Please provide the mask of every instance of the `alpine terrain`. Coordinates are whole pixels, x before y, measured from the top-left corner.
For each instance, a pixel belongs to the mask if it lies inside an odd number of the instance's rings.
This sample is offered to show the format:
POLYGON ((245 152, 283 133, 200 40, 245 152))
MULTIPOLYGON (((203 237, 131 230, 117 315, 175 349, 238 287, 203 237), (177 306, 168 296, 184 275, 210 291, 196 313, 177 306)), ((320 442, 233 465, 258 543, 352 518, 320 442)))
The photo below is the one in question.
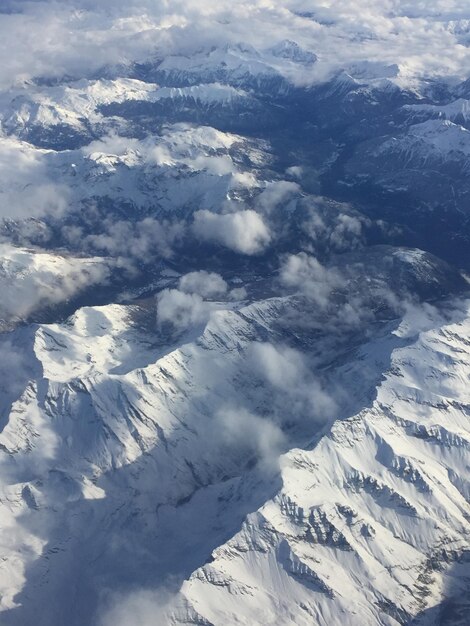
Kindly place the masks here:
POLYGON ((174 0, 3 0, 0 7, 0 604, 0 626, 468 626, 470 622, 470 8, 467 0, 278 0, 174 0))

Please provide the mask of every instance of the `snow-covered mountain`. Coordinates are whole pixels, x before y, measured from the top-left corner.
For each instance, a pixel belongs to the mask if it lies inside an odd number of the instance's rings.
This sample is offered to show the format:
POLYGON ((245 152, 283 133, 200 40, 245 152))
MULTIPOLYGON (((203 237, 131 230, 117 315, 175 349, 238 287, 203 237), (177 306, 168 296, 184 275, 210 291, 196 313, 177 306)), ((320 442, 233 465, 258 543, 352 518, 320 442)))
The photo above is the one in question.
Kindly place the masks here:
POLYGON ((216 82, 212 84, 198 84, 188 87, 161 87, 156 84, 135 79, 121 77, 114 80, 84 80, 46 88, 34 85, 26 85, 12 90, 3 95, 1 127, 5 132, 44 147, 68 147, 86 145, 92 140, 116 129, 116 119, 109 120, 109 113, 113 110, 120 111, 119 106, 132 112, 132 106, 140 106, 168 108, 190 106, 203 109, 254 109, 257 105, 256 100, 240 89, 216 82))
POLYGON ((7 626, 236 626, 337 626, 467 626, 470 607, 470 441, 468 384, 470 377, 470 216, 469 9, 465 0, 427 2, 247 0, 240 3, 188 0, 172 3, 71 0, 64 2, 4 0, 0 9, 0 555, 0 624, 7 626))
POLYGON ((427 119, 442 119, 450 121, 463 126, 468 126, 470 115, 470 107, 469 100, 462 98, 456 100, 442 105, 432 104, 421 104, 411 105, 404 107, 406 113, 416 120, 423 121, 427 119))
MULTIPOLYGON (((278 624, 328 624, 340 622, 353 625, 417 623, 466 624, 470 575, 468 555, 469 484, 468 479, 469 445, 467 384, 469 376, 468 311, 465 307, 446 323, 433 318, 432 312, 417 328, 412 316, 379 340, 366 345, 358 355, 364 367, 383 366, 383 379, 369 405, 348 419, 336 421, 318 444, 306 449, 294 449, 281 458, 280 485, 275 496, 246 518, 238 534, 214 551, 208 563, 195 571, 183 585, 176 602, 179 606, 167 623, 189 623, 278 624), (446 374, 442 378, 442 361, 446 361, 446 374)), ((350 363, 342 368, 345 386, 357 375, 350 363)))
MULTIPOLYGON (((19 359, 17 387, 8 401, 9 420, 2 433, 2 602, 5 623, 90 623, 100 597, 97 590, 131 594, 111 609, 110 622, 133 601, 132 589, 187 578, 180 592, 168 602, 166 623, 328 624, 342 614, 349 624, 401 624, 443 601, 457 600, 467 574, 462 559, 468 546, 468 467, 469 434, 466 414, 468 367, 468 303, 441 312, 431 307, 411 308, 403 321, 375 326, 355 349, 322 336, 306 353, 310 332, 304 330, 296 349, 288 348, 277 321, 282 312, 303 310, 296 300, 274 299, 250 305, 213 303, 201 320, 199 330, 168 346, 156 330, 153 304, 83 308, 65 323, 19 329, 5 339, 8 351, 19 359), (305 355, 317 361, 312 372, 305 355), (332 349, 339 356, 329 364, 332 349)), ((157 591, 143 602, 160 611, 157 591)))
POLYGON ((7 330, 26 320, 31 313, 54 307, 61 307, 71 299, 81 295, 97 284, 103 285, 110 278, 111 268, 104 258, 74 258, 40 252, 1 244, 0 282, 2 295, 0 306, 0 326, 2 330, 7 330))

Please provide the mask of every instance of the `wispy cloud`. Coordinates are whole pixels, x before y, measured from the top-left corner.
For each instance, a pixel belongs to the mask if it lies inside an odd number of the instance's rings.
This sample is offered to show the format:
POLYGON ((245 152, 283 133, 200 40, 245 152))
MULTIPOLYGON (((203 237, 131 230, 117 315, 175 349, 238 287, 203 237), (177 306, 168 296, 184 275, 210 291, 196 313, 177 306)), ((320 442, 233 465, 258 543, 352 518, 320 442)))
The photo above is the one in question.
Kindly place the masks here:
POLYGON ((193 228, 195 235, 203 240, 224 246, 236 252, 248 255, 253 255, 262 252, 270 244, 271 236, 268 228, 259 214, 252 210, 245 210, 234 213, 224 214, 218 214, 205 210, 195 212, 193 228))

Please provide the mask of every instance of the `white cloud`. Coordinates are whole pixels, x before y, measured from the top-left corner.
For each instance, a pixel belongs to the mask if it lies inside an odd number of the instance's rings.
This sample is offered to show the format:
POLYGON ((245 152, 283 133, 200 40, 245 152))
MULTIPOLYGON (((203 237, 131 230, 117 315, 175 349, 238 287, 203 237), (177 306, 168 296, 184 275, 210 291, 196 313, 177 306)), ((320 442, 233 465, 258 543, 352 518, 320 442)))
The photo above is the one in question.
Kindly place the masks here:
POLYGON ((224 279, 218 274, 205 271, 198 271, 189 273, 181 277, 179 281, 179 290, 189 294, 197 294, 203 298, 214 298, 223 296, 226 294, 228 287, 224 279))
POLYGON ((314 257, 303 252, 296 255, 289 255, 285 260, 281 268, 280 277, 281 283, 289 288, 297 290, 303 293, 313 300, 318 307, 324 308, 330 303, 331 295, 334 291, 344 286, 344 280, 337 270, 325 267, 314 257))
POLYGON ((287 346, 277 345, 265 342, 253 344, 249 353, 249 359, 254 375, 258 376, 270 389, 272 408, 277 414, 277 419, 283 422, 295 422, 299 425, 306 421, 311 429, 312 421, 323 423, 336 416, 337 406, 330 394, 326 392, 311 370, 305 356, 300 352, 287 346))
POLYGON ((102 614, 99 620, 99 626, 129 626, 132 624, 136 626, 164 626, 167 622, 172 603, 174 596, 168 592, 163 591, 145 590, 140 590, 125 596, 113 595, 108 601, 108 607, 102 609, 102 614))
POLYGON ((280 427, 269 419, 258 416, 242 408, 227 407, 222 409, 217 413, 216 417, 221 433, 222 441, 229 443, 232 449, 247 449, 250 454, 255 455, 262 469, 271 470, 278 464, 281 452, 287 441, 280 427))
POLYGON ((288 60, 277 59, 277 69, 297 82, 312 83, 339 69, 377 60, 374 75, 386 75, 390 66, 396 65, 403 79, 410 80, 420 76, 453 75, 463 78, 468 72, 470 53, 460 23, 469 17, 468 0, 430 0, 422 3, 403 0, 357 0, 351 3, 340 0, 252 0, 233 3, 225 0, 216 3, 200 0, 177 0, 173 2, 148 0, 104 0, 95 3, 90 0, 45 1, 3 0, 0 24, 0 53, 3 61, 0 73, 0 85, 5 86, 38 75, 70 75, 89 76, 104 66, 145 60, 153 57, 179 53, 188 54, 203 47, 220 46, 226 43, 245 42, 262 49, 287 39, 295 41, 318 56, 318 62, 308 68, 296 67, 288 60))
POLYGON ((154 218, 149 217, 136 222, 120 220, 115 222, 110 219, 104 221, 104 233, 85 235, 81 228, 65 227, 62 232, 67 241, 71 244, 78 245, 85 250, 102 253, 116 257, 121 257, 142 262, 149 262, 158 256, 169 259, 173 254, 173 247, 183 236, 185 229, 183 223, 164 220, 160 221, 154 218))
POLYGON ((0 343, 0 380, 1 404, 3 405, 6 399, 21 393, 24 389, 26 381, 32 377, 31 371, 34 366, 21 348, 17 346, 9 339, 4 339, 5 335, 0 343))
POLYGON ((40 217, 47 214, 52 214, 58 217, 65 211, 70 195, 67 186, 50 178, 44 159, 44 151, 35 150, 30 146, 11 139, 4 138, 0 143, 0 218, 23 218, 40 217))
POLYGON ((159 327, 168 325, 178 332, 184 331, 192 327, 204 324, 208 319, 211 309, 210 303, 206 303, 199 294, 191 293, 185 293, 176 289, 165 289, 157 295, 157 323, 159 327))
POLYGON ((291 199, 291 198, 300 194, 301 190, 298 184, 286 181, 275 181, 267 184, 266 189, 256 198, 257 207, 262 211, 268 214, 281 204, 283 209, 291 199))
POLYGON ((241 301, 246 299, 248 294, 246 288, 242 287, 239 287, 232 289, 229 294, 230 299, 234 301, 241 301))
POLYGON ((333 204, 323 203, 320 199, 316 199, 315 203, 309 207, 307 219, 303 222, 302 227, 305 233, 309 236, 314 250, 318 246, 329 252, 343 252, 355 249, 364 244, 364 229, 369 223, 367 218, 351 215, 346 212, 349 207, 345 206, 337 206, 333 204))
POLYGON ((0 303, 0 319, 7 322, 19 319, 23 319, 36 310, 48 306, 62 303, 96 284, 106 284, 110 276, 110 266, 105 260, 80 258, 70 258, 27 250, 13 247, 6 244, 0 244, 0 291, 2 295, 0 303))
POLYGON ((306 369, 303 355, 297 351, 287 347, 280 348, 268 343, 257 343, 253 345, 251 354, 254 367, 257 372, 262 374, 266 381, 282 390, 288 390, 293 388, 306 377, 306 369))
POLYGON ((196 236, 206 241, 217 243, 241 254, 252 255, 263 252, 270 242, 271 236, 268 228, 261 217, 254 210, 246 210, 228 214, 216 214, 206 210, 195 212, 193 230, 196 236))

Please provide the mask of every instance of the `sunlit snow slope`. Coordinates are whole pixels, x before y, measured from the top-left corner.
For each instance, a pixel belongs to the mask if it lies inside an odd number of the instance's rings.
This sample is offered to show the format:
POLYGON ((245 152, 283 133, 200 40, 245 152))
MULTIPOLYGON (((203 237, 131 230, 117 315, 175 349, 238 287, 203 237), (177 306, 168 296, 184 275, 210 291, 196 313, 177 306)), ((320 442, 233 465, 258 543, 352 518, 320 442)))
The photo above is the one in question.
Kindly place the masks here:
MULTIPOLYGON (((72 624, 94 623, 102 594, 119 593, 110 606, 131 602, 135 585, 154 592, 188 578, 165 610, 165 623, 236 624, 332 624, 340 617, 347 624, 401 624, 420 614, 424 624, 432 623, 433 607, 459 596, 466 583, 464 558, 468 545, 470 434, 468 425, 469 327, 468 303, 439 314, 436 309, 412 310, 401 323, 387 323, 362 345, 323 371, 323 391, 308 379, 305 387, 314 391, 298 409, 309 412, 327 388, 347 396, 331 426, 335 410, 326 402, 324 427, 309 414, 279 417, 287 433, 289 418, 296 419, 287 438, 262 414, 276 403, 276 394, 290 394, 275 375, 260 388, 257 350, 280 340, 272 326, 281 309, 294 303, 274 299, 253 307, 214 310, 196 337, 179 346, 157 346, 145 328, 153 312, 146 307, 112 306, 82 309, 63 324, 20 329, 9 336, 9 351, 20 359, 22 378, 2 395, 14 394, 2 411, 9 416, 2 433, 2 585, 3 623, 72 624), (263 462, 254 468, 249 461, 260 449, 263 462), (326 427, 319 439, 314 432, 326 427)), ((290 354, 285 352, 280 366, 288 377, 290 354)))

